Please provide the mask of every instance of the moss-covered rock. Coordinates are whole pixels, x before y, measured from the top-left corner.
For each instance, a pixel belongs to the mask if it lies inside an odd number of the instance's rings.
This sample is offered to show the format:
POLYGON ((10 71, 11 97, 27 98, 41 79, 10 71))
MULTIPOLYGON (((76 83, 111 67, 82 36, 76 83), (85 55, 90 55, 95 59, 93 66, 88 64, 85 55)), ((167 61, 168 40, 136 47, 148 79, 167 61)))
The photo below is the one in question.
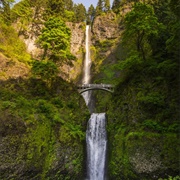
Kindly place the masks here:
POLYGON ((166 178, 169 176, 174 176, 178 175, 179 159, 177 158, 179 153, 180 148, 178 140, 178 113, 177 109, 178 103, 178 93, 175 88, 171 86, 173 93, 168 92, 168 84, 163 84, 159 83, 158 86, 156 80, 148 79, 148 76, 141 76, 137 74, 136 75, 127 77, 130 79, 122 82, 117 86, 108 110, 108 126, 110 147, 109 162, 109 173, 110 179, 144 179, 148 180, 157 179, 162 177, 166 178), (143 94, 140 99, 140 92, 143 92, 143 94), (170 108, 173 101, 173 109, 170 108), (174 115, 170 115, 172 111, 174 115))
POLYGON ((57 79, 54 83, 51 88, 47 87, 45 83, 40 80, 33 79, 25 80, 22 79, 17 81, 13 80, 1 81, 0 96, 0 154, 0 179, 4 180, 9 179, 16 179, 20 180, 31 179, 79 179, 83 178, 85 165, 84 164, 84 147, 86 124, 89 114, 83 99, 82 98, 72 85, 70 85, 61 79, 57 79))

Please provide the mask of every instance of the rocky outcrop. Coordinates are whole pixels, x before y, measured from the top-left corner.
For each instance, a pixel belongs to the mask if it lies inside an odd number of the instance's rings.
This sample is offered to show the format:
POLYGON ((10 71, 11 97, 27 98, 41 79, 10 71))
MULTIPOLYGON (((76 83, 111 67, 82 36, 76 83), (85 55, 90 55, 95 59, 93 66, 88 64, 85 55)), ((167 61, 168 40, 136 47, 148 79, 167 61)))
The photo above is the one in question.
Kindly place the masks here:
POLYGON ((170 102, 162 100, 163 104, 158 104, 155 98, 151 96, 153 103, 149 100, 147 94, 150 92, 154 92, 158 93, 158 98, 160 98, 162 93, 164 98, 174 99, 178 103, 178 92, 171 84, 171 89, 173 92, 169 93, 168 84, 161 86, 155 85, 151 78, 149 78, 149 73, 148 75, 141 71, 135 73, 129 74, 129 76, 124 79, 124 82, 117 85, 113 98, 112 104, 110 106, 108 111, 109 123, 108 125, 110 130, 109 134, 110 146, 110 157, 109 166, 111 179, 127 179, 140 180, 144 179, 149 180, 156 180, 160 178, 168 178, 168 176, 174 176, 178 175, 179 159, 177 158, 179 153, 178 132, 178 122, 179 112, 175 109, 179 106, 176 102, 170 111, 170 102), (147 92, 146 97, 139 92, 147 92), (139 98, 141 94, 144 98, 143 101, 139 98), (165 114, 169 111, 174 113, 172 114, 165 114), (148 86, 148 90, 144 88, 148 86))
POLYGON ((110 39, 114 39, 118 37, 119 35, 119 28, 118 24, 116 20, 116 14, 115 14, 112 12, 104 15, 98 16, 94 19, 92 26, 92 32, 93 34, 92 41, 101 41, 110 39))
POLYGON ((82 54, 79 52, 81 52, 83 47, 84 47, 85 35, 85 24, 83 23, 77 23, 67 22, 66 25, 70 28, 71 32, 71 53, 77 57, 78 58, 82 58, 82 54))
POLYGON ((23 63, 16 60, 11 59, 6 57, 2 54, 0 54, 0 80, 5 80, 11 78, 17 79, 18 78, 26 77, 28 75, 29 71, 29 70, 28 66, 23 63))
POLYGON ((114 63, 117 59, 116 55, 115 50, 118 45, 122 30, 121 26, 119 26, 119 19, 118 19, 116 14, 112 12, 109 12, 109 13, 98 16, 94 19, 92 26, 92 33, 91 40, 92 42, 91 47, 92 73, 92 80, 94 75, 95 76, 97 77, 94 79, 98 79, 100 75, 101 77, 100 69, 102 65, 109 64, 107 65, 114 63))
POLYGON ((76 82, 78 81, 78 77, 81 75, 83 62, 84 56, 85 37, 85 24, 83 23, 77 23, 67 22, 66 25, 70 28, 71 32, 71 49, 70 49, 72 54, 76 56, 77 60, 76 61, 72 61, 73 64, 71 65, 64 64, 62 68, 64 72, 64 74, 66 74, 66 76, 64 76, 64 78, 70 81, 76 82))
MULTIPOLYGON (((60 73, 60 76, 64 79, 68 80, 69 81, 76 81, 78 76, 80 75, 82 68, 82 62, 84 55, 84 46, 85 32, 84 34, 85 28, 85 24, 83 23, 77 23, 67 22, 66 25, 70 28, 71 32, 71 46, 70 50, 71 52, 77 59, 76 61, 72 61, 72 64, 66 64, 62 65, 60 73)), ((41 32, 43 25, 42 23, 35 23, 29 24, 26 31, 22 30, 19 28, 18 21, 14 26, 17 31, 18 31, 20 35, 19 37, 23 40, 26 45, 27 49, 27 52, 31 54, 31 56, 35 59, 41 59, 43 53, 43 49, 42 49, 37 45, 36 41, 41 32)), ((36 18, 40 19, 37 17, 36 17, 36 18)))
POLYGON ((35 179, 33 180, 48 179, 54 180, 57 179, 83 179, 84 167, 84 149, 86 116, 88 113, 84 101, 77 91, 73 90, 72 86, 59 78, 54 83, 53 87, 50 90, 41 80, 27 79, 20 79, 19 81, 15 79, 9 79, 5 81, 0 81, 0 163, 0 180, 8 180, 12 179, 19 180, 35 179), (48 100, 44 99, 48 96, 48 100))
MULTIPOLYGON (((127 53, 121 43, 121 35, 123 28, 121 26, 121 22, 123 17, 119 18, 119 24, 114 16, 113 13, 96 17, 93 23, 92 30, 93 36, 92 38, 91 57, 93 61, 92 69, 94 77, 95 83, 108 82, 113 83, 114 78, 118 82, 118 76, 121 80, 117 86, 112 97, 108 97, 106 94, 100 93, 95 94, 96 108, 96 112, 100 112, 107 111, 108 116, 109 144, 109 158, 108 165, 109 179, 113 179, 120 180, 124 179, 139 180, 156 180, 160 178, 168 178, 168 176, 176 177, 179 173, 179 160, 177 157, 179 156, 178 127, 179 112, 176 110, 178 106, 178 92, 175 84, 179 84, 177 80, 170 85, 167 83, 154 82, 154 76, 149 74, 149 69, 144 65, 142 69, 134 70, 133 66, 126 75, 119 71, 119 74, 115 72, 116 70, 115 66, 117 61, 125 60, 127 53), (163 99, 163 103, 159 105, 156 101, 160 100, 163 99), (153 94, 154 91, 156 96, 148 96, 148 93, 153 94)), ((130 9, 131 5, 125 4, 122 8, 121 16, 124 16, 130 9)))

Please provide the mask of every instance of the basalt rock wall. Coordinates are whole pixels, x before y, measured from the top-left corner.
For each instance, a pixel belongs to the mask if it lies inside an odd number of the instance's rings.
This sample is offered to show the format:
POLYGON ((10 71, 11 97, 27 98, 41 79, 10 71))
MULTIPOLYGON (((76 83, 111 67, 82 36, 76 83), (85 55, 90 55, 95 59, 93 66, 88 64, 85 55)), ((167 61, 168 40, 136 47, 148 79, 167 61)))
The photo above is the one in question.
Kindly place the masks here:
MULTIPOLYGON (((109 179, 113 179, 120 180, 124 179, 139 180, 156 180, 160 178, 168 178, 168 176, 174 177, 178 175, 179 158, 178 127, 178 121, 179 117, 178 108, 178 93, 176 85, 179 82, 175 79, 172 87, 168 91, 168 82, 164 84, 155 84, 149 74, 143 73, 144 69, 135 73, 129 73, 129 76, 121 77, 121 72, 119 73, 111 70, 111 65, 115 65, 117 62, 126 58, 126 53, 121 44, 121 35, 124 29, 121 23, 123 16, 121 18, 113 13, 108 13, 95 18, 92 25, 92 43, 91 47, 92 69, 93 82, 98 83, 114 83, 113 79, 122 78, 122 82, 116 85, 115 91, 113 95, 110 95, 105 92, 98 92, 94 93, 96 104, 96 112, 107 112, 108 116, 108 124, 107 126, 109 138, 108 161, 108 169, 109 179), (162 104, 153 103, 144 97, 149 98, 148 94, 152 94, 155 92, 160 99, 163 94, 163 100, 162 104), (143 92, 145 94, 141 100, 141 97, 143 92), (173 109, 169 109, 173 105, 173 109)), ((129 6, 125 6, 122 15, 126 13, 130 10, 129 6)))

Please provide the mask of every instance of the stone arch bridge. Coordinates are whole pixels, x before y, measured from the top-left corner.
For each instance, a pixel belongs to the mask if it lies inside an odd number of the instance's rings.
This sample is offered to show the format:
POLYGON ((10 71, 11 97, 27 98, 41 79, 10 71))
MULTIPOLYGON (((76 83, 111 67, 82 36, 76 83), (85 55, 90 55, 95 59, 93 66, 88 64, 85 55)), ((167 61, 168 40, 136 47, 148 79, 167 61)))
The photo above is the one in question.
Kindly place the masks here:
POLYGON ((110 84, 80 84, 78 85, 77 86, 78 90, 80 94, 87 91, 92 90, 102 90, 112 93, 114 92, 114 86, 110 84))

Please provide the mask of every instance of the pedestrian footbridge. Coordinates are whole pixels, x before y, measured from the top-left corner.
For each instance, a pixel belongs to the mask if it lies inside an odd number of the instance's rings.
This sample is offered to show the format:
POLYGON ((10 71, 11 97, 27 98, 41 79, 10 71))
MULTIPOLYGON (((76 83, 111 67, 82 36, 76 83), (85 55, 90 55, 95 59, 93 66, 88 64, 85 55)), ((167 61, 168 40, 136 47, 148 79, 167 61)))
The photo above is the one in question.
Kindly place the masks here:
POLYGON ((78 85, 77 86, 78 90, 80 94, 87 91, 92 90, 102 90, 112 93, 114 92, 114 86, 110 84, 80 84, 78 85))

